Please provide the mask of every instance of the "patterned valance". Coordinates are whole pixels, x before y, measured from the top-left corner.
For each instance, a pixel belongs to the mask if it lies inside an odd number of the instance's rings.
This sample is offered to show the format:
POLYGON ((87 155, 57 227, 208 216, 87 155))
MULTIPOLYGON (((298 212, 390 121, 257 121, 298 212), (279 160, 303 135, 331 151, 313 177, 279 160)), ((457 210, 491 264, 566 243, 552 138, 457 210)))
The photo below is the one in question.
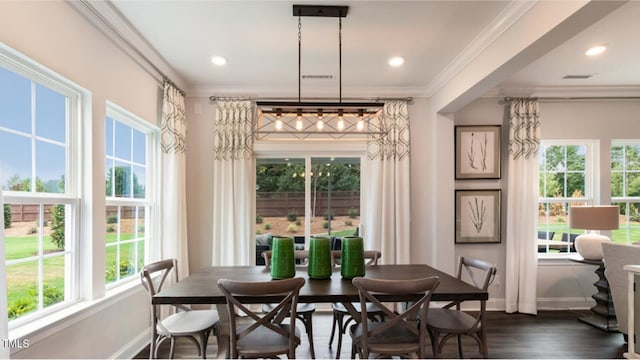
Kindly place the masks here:
POLYGON ((513 159, 518 159, 522 157, 528 159, 537 155, 539 149, 540 139, 540 117, 538 100, 533 98, 515 98, 510 100, 509 152, 513 159))
POLYGON ((251 101, 223 101, 217 100, 215 135, 214 140, 214 151, 216 160, 249 159, 253 157, 253 143, 254 141, 252 131, 253 121, 257 115, 255 103, 251 101))
POLYGON ((410 149, 409 130, 409 121, 407 101, 390 101, 385 103, 380 121, 380 128, 386 134, 378 136, 368 142, 368 158, 371 160, 377 159, 384 160, 394 159, 401 160, 409 156, 410 149))

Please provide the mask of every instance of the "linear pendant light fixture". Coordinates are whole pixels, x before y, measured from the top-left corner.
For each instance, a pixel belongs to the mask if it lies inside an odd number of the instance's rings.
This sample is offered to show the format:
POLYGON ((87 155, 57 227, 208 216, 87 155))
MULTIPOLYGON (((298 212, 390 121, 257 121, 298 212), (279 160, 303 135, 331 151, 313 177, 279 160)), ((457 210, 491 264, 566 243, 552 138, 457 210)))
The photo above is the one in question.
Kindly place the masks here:
POLYGON ((348 6, 293 5, 293 16, 298 17, 298 101, 258 101, 258 120, 254 129, 258 139, 326 139, 328 138, 350 140, 366 140, 376 135, 383 135, 384 131, 380 128, 379 115, 384 104, 377 102, 342 102, 342 18, 346 17, 348 12, 348 6), (309 16, 338 18, 339 24, 339 34, 338 38, 339 52, 339 94, 337 102, 319 102, 303 101, 301 94, 301 69, 302 25, 301 18, 309 16))

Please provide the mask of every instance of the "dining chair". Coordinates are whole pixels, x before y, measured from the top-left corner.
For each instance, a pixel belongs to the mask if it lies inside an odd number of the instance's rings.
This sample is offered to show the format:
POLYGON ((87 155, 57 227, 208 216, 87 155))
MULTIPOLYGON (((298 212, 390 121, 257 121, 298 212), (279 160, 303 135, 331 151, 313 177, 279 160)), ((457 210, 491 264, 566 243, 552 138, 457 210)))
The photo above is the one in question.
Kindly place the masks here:
POLYGON ((251 358, 267 358, 285 354, 289 358, 295 358, 295 350, 300 343, 299 332, 295 326, 296 310, 300 288, 304 285, 306 279, 297 277, 273 281, 238 281, 226 279, 218 279, 218 286, 226 297, 229 319, 230 347, 229 352, 230 358, 246 357, 251 358), (250 306, 245 306, 241 298, 266 296, 269 295, 280 295, 285 297, 266 313, 253 311, 250 306), (236 315, 239 311, 247 315, 247 321, 239 324, 236 315), (285 324, 280 321, 289 316, 289 324, 285 324))
MULTIPOLYGON (((313 314, 316 310, 315 304, 309 303, 302 303, 297 304, 296 313, 296 317, 303 323, 308 339, 311 356, 312 359, 315 359, 315 354, 313 338, 313 314)), ((308 262, 309 252, 306 250, 295 250, 294 255, 297 267, 304 267, 308 266, 308 262)), ((263 251, 264 262, 267 269, 270 268, 271 264, 272 251, 263 251)), ((274 304, 263 304, 263 311, 268 312, 274 307, 274 304)))
MULTIPOLYGON (((336 351, 336 360, 340 357, 343 336, 348 328, 350 322, 359 320, 353 318, 345 306, 341 303, 331 303, 333 316, 332 321, 332 328, 328 346, 331 347, 333 342, 334 337, 337 327, 338 331, 338 337, 337 341, 338 345, 336 351), (345 317, 347 318, 345 322, 345 317)), ((372 303, 367 303, 367 313, 371 321, 382 321, 384 318, 384 312, 379 309, 372 303)), ((371 250, 366 250, 364 253, 365 265, 370 266, 377 265, 381 255, 381 251, 371 250)), ((332 258, 334 267, 340 266, 341 250, 334 250, 332 253, 332 258)), ((360 303, 352 303, 351 305, 359 315, 361 311, 360 303)))
POLYGON ((154 295, 160 291, 166 283, 172 271, 174 275, 173 281, 178 282, 177 259, 166 259, 149 264, 143 267, 140 274, 142 284, 149 294, 149 301, 151 305, 151 314, 152 334, 149 353, 150 358, 157 357, 158 348, 165 340, 170 339, 170 348, 169 357, 173 359, 175 350, 175 338, 180 337, 185 337, 191 340, 196 346, 201 357, 206 359, 206 349, 209 336, 212 331, 216 334, 219 317, 217 310, 192 310, 188 307, 183 305, 173 305, 176 312, 160 320, 160 305, 153 305, 151 301, 154 295))
MULTIPOLYGON (((488 346, 486 336, 485 316, 486 308, 486 300, 480 300, 480 310, 475 316, 461 310, 461 301, 454 301, 441 308, 430 309, 428 318, 426 322, 431 339, 434 354, 435 358, 440 355, 447 340, 457 336, 458 354, 461 359, 463 355, 461 336, 465 335, 472 338, 477 342, 480 352, 484 358, 488 358, 488 346)), ((495 277, 496 271, 496 265, 483 260, 467 257, 458 257, 456 278, 470 283, 477 288, 483 291, 487 291, 488 287, 495 277)))
POLYGON ((429 306, 432 294, 439 284, 440 280, 437 276, 433 277, 403 280, 390 280, 360 277, 356 277, 351 281, 358 290, 362 312, 361 310, 359 322, 350 326, 349 331, 352 341, 351 358, 355 358, 356 352, 360 358, 368 358, 373 352, 377 357, 406 356, 415 355, 419 358, 426 358, 426 351, 428 336, 425 322, 416 319, 429 319, 429 306), (412 303, 401 311, 396 310, 393 303, 384 303, 380 297, 387 294, 397 295, 421 294, 420 298, 412 303), (370 302, 385 313, 384 321, 379 322, 369 322, 369 318, 366 308, 366 302, 370 302))

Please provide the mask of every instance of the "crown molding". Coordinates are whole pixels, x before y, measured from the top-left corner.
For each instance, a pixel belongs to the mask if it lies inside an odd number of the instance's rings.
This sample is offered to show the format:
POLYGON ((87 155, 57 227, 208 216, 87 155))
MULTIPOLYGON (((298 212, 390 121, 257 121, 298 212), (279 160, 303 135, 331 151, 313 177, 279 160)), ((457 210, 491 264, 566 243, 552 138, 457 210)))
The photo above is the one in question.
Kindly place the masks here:
POLYGON ((483 95, 482 97, 503 97, 507 96, 518 97, 562 98, 581 97, 597 98, 632 97, 636 97, 640 96, 640 86, 555 86, 553 87, 523 87, 495 88, 483 95))
POLYGON ((75 9, 88 20, 87 21, 99 30, 120 49, 129 56, 142 68, 146 71, 160 83, 167 78, 183 89, 186 87, 186 83, 178 74, 147 41, 109 1, 71 0, 67 0, 67 3, 75 9))
MULTIPOLYGON (((265 86, 261 87, 257 86, 245 87, 221 86, 214 86, 205 85, 201 86, 192 86, 186 90, 186 97, 192 97, 196 98, 213 96, 230 97, 246 97, 251 98, 272 97, 297 98, 297 94, 292 92, 291 87, 279 86, 265 86)), ((392 98, 399 97, 427 97, 424 87, 418 86, 414 87, 343 87, 343 98, 360 97, 392 98)), ((335 88, 315 88, 305 93, 304 99, 315 98, 333 98, 338 99, 335 88)))
POLYGON ((467 66, 521 17, 535 5, 537 1, 513 1, 481 32, 437 75, 426 87, 424 93, 431 97, 451 80, 463 69, 467 66))

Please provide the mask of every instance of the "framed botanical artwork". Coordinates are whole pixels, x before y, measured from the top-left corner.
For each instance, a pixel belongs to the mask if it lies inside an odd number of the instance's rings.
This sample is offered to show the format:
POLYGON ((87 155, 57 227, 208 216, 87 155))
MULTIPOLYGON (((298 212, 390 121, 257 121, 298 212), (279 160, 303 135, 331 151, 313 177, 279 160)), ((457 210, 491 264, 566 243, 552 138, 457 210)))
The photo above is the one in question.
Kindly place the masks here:
POLYGON ((484 126, 455 126, 455 179, 499 179, 501 174, 501 125, 488 125, 484 126))
POLYGON ((501 201, 501 190, 456 190, 455 195, 455 243, 501 243, 501 213, 500 209, 501 201))

